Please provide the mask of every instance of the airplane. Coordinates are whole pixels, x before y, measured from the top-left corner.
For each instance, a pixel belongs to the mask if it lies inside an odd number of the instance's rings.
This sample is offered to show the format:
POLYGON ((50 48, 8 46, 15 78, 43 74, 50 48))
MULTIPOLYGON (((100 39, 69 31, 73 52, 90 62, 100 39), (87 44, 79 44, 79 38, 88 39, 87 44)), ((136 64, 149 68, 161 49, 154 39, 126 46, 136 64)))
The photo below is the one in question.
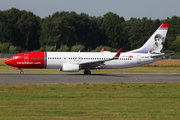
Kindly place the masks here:
POLYGON ((50 69, 59 69, 60 71, 67 72, 77 72, 81 70, 84 70, 84 74, 88 75, 92 74, 90 70, 95 69, 119 69, 140 66, 153 63, 153 62, 161 60, 164 56, 168 56, 173 54, 171 53, 167 54, 163 53, 161 53, 169 25, 165 23, 160 26, 147 41, 141 48, 126 52, 121 53, 122 51, 122 47, 117 53, 105 51, 99 52, 32 52, 20 53, 13 56, 13 57, 6 60, 5 63, 10 66, 15 67, 15 69, 21 70, 20 74, 24 73, 23 68, 31 68, 50 69))

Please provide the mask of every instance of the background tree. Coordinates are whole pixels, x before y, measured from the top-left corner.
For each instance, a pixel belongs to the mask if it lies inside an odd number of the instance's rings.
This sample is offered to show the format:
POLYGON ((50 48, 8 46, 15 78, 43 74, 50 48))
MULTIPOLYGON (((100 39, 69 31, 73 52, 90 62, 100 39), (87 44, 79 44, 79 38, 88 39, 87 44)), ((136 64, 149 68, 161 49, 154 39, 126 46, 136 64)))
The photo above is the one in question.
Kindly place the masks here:
POLYGON ((62 52, 66 52, 70 51, 70 48, 66 45, 60 45, 62 46, 58 49, 57 50, 57 51, 62 52))
POLYGON ((9 48, 9 53, 19 53, 19 51, 18 51, 16 46, 15 48, 12 44, 9 48))
POLYGON ((45 45, 45 51, 55 51, 55 46, 51 46, 47 45, 46 47, 45 45))
POLYGON ((53 25, 53 21, 51 16, 49 16, 41 20, 40 24, 41 26, 41 33, 39 41, 40 42, 40 46, 43 47, 47 45, 52 45, 53 43, 52 42, 53 32, 52 34, 53 25))
POLYGON ((72 45, 71 51, 74 52, 79 52, 77 51, 83 52, 85 48, 85 46, 83 45, 74 45, 73 47, 72 45))
POLYGON ((38 49, 40 47, 39 40, 40 24, 38 19, 40 19, 31 12, 22 11, 20 12, 21 16, 18 20, 16 24, 16 25, 20 31, 20 37, 21 35, 20 40, 22 41, 21 45, 23 42, 23 46, 20 46, 23 48, 29 51, 31 51, 35 49, 38 49))
POLYGON ((0 43, 0 53, 8 53, 9 52, 9 48, 11 44, 9 43, 0 43))
POLYGON ((180 36, 177 36, 176 40, 172 42, 171 47, 170 45, 170 49, 174 51, 175 52, 179 52, 180 54, 180 36))
POLYGON ((103 21, 101 25, 101 29, 104 36, 104 44, 110 46, 114 48, 118 48, 120 46, 118 45, 123 45, 124 41, 125 40, 121 39, 122 29, 123 31, 122 25, 120 25, 124 22, 124 18, 119 18, 119 16, 118 15, 111 12, 107 13, 104 16, 103 21))
MULTIPOLYGON (((61 12, 57 12, 42 19, 31 12, 28 12, 24 10, 19 10, 15 8, 12 8, 8 10, 0 11, 0 40, 2 48, 7 48, 6 52, 9 52, 16 48, 16 51, 20 52, 29 51, 46 51, 44 50, 53 51, 70 51, 70 48, 74 47, 74 49, 79 45, 84 46, 83 51, 92 51, 97 49, 98 53, 100 48, 96 46, 109 46, 105 49, 108 51, 117 51, 120 47, 124 47, 123 51, 127 51, 131 50, 136 49, 142 46, 155 31, 162 23, 170 23, 164 46, 163 51, 173 51, 178 52, 177 47, 173 48, 174 45, 178 43, 177 36, 180 36, 180 17, 176 16, 162 20, 156 19, 157 20, 152 20, 145 17, 141 19, 139 18, 132 18, 129 20, 125 21, 123 17, 121 17, 115 13, 111 12, 106 13, 101 17, 90 16, 84 13, 77 14, 76 12, 67 12, 63 11, 61 12), (8 48, 6 43, 9 44, 8 48)), ((72 50, 77 52, 80 48, 78 50, 72 50)))

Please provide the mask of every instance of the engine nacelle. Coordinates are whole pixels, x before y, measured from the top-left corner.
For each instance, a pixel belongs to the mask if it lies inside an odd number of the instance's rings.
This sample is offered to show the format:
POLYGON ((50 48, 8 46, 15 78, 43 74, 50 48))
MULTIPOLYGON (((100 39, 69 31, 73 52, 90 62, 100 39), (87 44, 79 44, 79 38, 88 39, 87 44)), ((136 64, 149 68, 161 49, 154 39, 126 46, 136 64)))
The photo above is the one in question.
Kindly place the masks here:
POLYGON ((78 64, 66 63, 67 64, 63 64, 62 69, 63 72, 78 72, 80 70, 80 66, 78 64))

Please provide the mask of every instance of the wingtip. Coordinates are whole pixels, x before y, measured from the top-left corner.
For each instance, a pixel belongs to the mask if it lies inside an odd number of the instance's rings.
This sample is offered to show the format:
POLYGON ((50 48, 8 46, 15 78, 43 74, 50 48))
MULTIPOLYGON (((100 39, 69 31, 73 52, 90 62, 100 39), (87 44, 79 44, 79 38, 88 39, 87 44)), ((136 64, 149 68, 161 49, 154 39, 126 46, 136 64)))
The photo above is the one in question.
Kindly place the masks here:
POLYGON ((103 52, 105 49, 106 48, 101 48, 103 49, 99 52, 103 52))

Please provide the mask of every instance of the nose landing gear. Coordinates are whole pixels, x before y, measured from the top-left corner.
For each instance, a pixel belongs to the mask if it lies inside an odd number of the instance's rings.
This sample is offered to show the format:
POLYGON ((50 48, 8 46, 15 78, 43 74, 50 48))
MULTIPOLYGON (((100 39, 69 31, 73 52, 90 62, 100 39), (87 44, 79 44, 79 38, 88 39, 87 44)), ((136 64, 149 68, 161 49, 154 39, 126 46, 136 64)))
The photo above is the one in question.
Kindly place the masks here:
POLYGON ((22 70, 21 68, 20 74, 24 74, 23 68, 22 70))

